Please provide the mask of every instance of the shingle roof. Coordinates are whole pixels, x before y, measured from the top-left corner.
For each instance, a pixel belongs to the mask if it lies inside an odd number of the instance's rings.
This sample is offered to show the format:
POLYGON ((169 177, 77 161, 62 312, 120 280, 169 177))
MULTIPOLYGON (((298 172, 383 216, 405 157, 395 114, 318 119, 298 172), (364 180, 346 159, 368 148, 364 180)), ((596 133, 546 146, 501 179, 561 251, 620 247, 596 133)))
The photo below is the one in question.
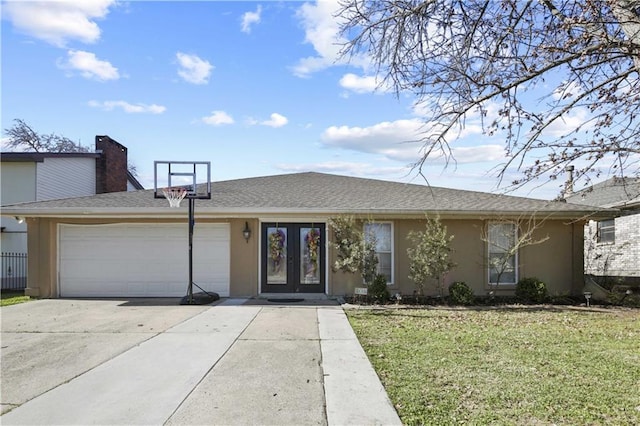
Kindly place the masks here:
MULTIPOLYGON (((196 212, 201 215, 244 215, 260 213, 269 214, 313 213, 386 214, 391 215, 435 213, 476 215, 537 213, 562 215, 575 218, 599 209, 558 201, 547 201, 528 198, 402 183, 309 172, 223 181, 212 183, 212 200, 196 200, 196 212)), ((169 208, 166 200, 153 198, 153 190, 111 193, 85 197, 22 204, 3 208, 3 214, 30 216, 129 214, 144 216, 176 214, 176 210, 169 208)), ((188 203, 183 202, 181 209, 188 203)))
POLYGON ((576 204, 590 205, 594 206, 622 208, 640 204, 640 178, 622 178, 614 177, 612 178, 575 193, 567 198, 567 201, 576 204))

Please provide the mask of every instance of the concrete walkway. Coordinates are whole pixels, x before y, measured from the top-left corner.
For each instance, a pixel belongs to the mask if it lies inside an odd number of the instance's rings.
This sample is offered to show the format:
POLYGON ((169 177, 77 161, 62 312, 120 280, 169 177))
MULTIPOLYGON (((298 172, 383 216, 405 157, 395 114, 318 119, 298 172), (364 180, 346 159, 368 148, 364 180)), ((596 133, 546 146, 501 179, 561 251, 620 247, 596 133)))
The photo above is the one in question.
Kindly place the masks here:
MULTIPOLYGON (((172 424, 312 424, 345 425, 402 424, 339 306, 243 305, 244 300, 229 299, 218 305, 210 307, 184 307, 194 314, 184 321, 178 317, 176 324, 139 342, 82 373, 34 397, 1 417, 1 424, 142 424, 149 425, 172 424)), ((12 382, 5 382, 3 376, 3 392, 12 382)))

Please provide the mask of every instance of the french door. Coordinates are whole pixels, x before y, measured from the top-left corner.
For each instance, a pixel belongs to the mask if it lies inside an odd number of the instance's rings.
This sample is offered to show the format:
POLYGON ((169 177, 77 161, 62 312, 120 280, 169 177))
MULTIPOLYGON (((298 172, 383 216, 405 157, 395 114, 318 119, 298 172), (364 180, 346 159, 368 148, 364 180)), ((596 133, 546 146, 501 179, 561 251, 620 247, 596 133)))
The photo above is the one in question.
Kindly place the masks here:
POLYGON ((325 225, 310 223, 262 223, 262 241, 261 260, 262 264, 261 293, 325 293, 325 225))

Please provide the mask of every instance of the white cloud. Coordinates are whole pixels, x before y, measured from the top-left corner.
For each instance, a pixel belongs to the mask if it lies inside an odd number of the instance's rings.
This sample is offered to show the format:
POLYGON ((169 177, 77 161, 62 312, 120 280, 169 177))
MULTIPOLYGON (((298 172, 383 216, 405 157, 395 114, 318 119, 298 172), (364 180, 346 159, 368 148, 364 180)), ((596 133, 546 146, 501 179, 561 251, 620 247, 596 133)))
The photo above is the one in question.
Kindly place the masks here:
POLYGON ((207 84, 211 73, 214 67, 207 61, 202 59, 196 55, 192 54, 186 54, 181 52, 177 52, 176 57, 178 61, 180 68, 178 71, 178 75, 188 82, 195 84, 207 84))
MULTIPOLYGON (((292 68, 294 75, 301 77, 308 77, 311 73, 325 69, 331 66, 345 63, 346 59, 340 59, 340 50, 347 40, 339 35, 340 27, 338 12, 340 8, 338 0, 327 0, 314 3, 304 3, 297 12, 297 16, 300 20, 305 32, 305 42, 311 43, 317 55, 300 59, 297 65, 292 68)), ((349 63, 358 66, 364 66, 369 62, 359 56, 350 58, 349 63)))
POLYGON ((495 144, 489 144, 485 145, 481 145, 465 147, 452 147, 453 156, 458 163, 468 163, 491 162, 505 159, 506 154, 504 146, 495 144))
POLYGON ((234 119, 224 111, 216 110, 218 111, 212 111, 211 115, 202 118, 203 122, 210 125, 217 126, 228 124, 234 124, 234 119))
POLYGON ((93 43, 100 39, 101 31, 95 20, 103 18, 109 13, 109 8, 116 4, 116 0, 84 0, 80 1, 68 0, 59 0, 55 1, 6 1, 2 3, 4 14, 18 31, 59 47, 64 47, 68 41, 78 41, 84 43, 93 43))
POLYGON ((125 113, 142 113, 161 114, 166 111, 166 107, 155 104, 148 105, 142 103, 132 104, 125 101, 106 101, 100 102, 93 100, 88 102, 89 106, 102 109, 106 111, 110 111, 120 107, 125 113))
POLYGON ((383 86, 377 78, 373 76, 358 76, 352 73, 347 73, 341 78, 339 83, 341 87, 359 94, 377 92, 375 91, 384 92, 388 91, 388 87, 383 86))
POLYGON ((331 126, 324 131, 321 137, 322 142, 325 146, 353 150, 361 152, 383 154, 392 159, 404 161, 414 161, 418 158, 420 147, 423 145, 419 142, 420 134, 423 123, 417 119, 399 120, 391 122, 382 122, 369 127, 331 126))
MULTIPOLYGON (((322 144, 328 147, 344 149, 359 152, 382 155, 391 160, 407 162, 415 162, 420 159, 424 152, 424 143, 421 138, 425 135, 425 123, 417 119, 378 123, 369 127, 332 126, 326 129, 321 136, 322 144)), ((459 163, 468 163, 490 161, 494 161, 505 158, 504 148, 500 145, 486 144, 464 147, 451 145, 454 158, 459 163)), ((436 161, 444 161, 441 157, 436 155, 430 159, 436 161)))
POLYGON ((63 69, 74 71, 78 71, 84 78, 97 80, 99 81, 116 80, 120 78, 120 75, 117 68, 107 61, 99 60, 94 53, 76 50, 69 50, 67 53, 67 62, 58 61, 58 66, 63 69))
POLYGON ((594 123, 589 121, 590 115, 586 108, 579 107, 574 109, 570 112, 563 115, 546 128, 543 133, 544 136, 550 136, 554 138, 558 138, 569 134, 579 127, 584 131, 594 127, 594 123))
POLYGON ((259 4, 255 12, 247 12, 242 15, 241 31, 247 33, 251 33, 251 26, 254 24, 260 23, 261 19, 261 14, 262 8, 259 4))
POLYGON ((281 127, 287 124, 288 123, 288 119, 284 116, 280 114, 276 113, 272 113, 269 120, 262 121, 260 124, 271 127, 276 128, 281 127))
POLYGON ((260 125, 267 126, 275 128, 281 127, 288 124, 288 119, 284 116, 275 112, 270 115, 270 119, 261 121, 253 117, 248 117, 245 119, 245 123, 250 126, 260 125))

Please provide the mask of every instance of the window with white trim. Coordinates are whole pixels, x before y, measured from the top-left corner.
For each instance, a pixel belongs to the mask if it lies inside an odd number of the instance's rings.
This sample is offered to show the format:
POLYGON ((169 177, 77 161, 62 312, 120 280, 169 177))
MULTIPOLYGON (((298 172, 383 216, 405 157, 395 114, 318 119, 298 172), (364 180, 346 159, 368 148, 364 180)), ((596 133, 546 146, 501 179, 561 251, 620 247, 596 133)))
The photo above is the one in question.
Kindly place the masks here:
POLYGON ((597 222, 597 239, 598 243, 615 243, 615 222, 614 218, 609 220, 603 220, 597 222))
POLYGON ((393 284, 393 262, 394 258, 393 247, 393 227, 391 222, 372 222, 370 223, 365 223, 364 228, 365 238, 372 236, 376 239, 376 252, 378 259, 377 272, 387 277, 387 285, 393 284))
POLYGON ((517 240, 517 227, 515 223, 503 222, 494 222, 488 224, 488 272, 490 284, 511 285, 517 283, 517 250, 514 254, 513 249, 517 240))

